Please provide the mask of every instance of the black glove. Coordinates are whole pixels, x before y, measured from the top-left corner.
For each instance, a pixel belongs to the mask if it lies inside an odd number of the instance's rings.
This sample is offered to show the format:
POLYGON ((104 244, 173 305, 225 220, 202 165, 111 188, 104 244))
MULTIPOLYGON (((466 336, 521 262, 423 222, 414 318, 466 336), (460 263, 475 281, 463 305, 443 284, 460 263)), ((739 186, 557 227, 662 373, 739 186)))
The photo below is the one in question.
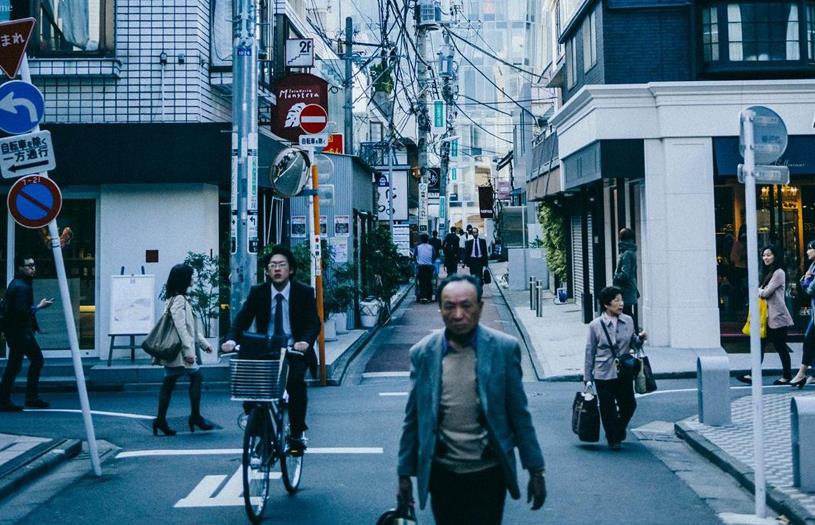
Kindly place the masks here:
POLYGON ((527 503, 532 503, 531 510, 539 510, 543 505, 546 498, 546 490, 544 477, 542 472, 540 473, 530 473, 530 477, 527 489, 527 503))
POLYGON ((407 476, 400 476, 399 480, 397 497, 397 501, 400 506, 409 505, 414 505, 411 479, 407 476))

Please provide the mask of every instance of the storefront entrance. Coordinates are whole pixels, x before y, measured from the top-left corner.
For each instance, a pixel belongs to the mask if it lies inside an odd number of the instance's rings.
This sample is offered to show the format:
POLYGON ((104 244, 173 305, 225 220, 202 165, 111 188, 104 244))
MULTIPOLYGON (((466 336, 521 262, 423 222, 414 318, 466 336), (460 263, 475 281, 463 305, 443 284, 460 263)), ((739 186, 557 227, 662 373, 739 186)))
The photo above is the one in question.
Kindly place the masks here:
MULTIPOLYGON (((96 199, 65 199, 58 219, 63 247, 63 254, 74 316, 76 322, 80 348, 83 357, 98 357, 98 352, 95 348, 96 310, 96 199)), ((54 260, 50 246, 47 228, 29 229, 15 225, 15 253, 33 256, 37 264, 37 273, 34 282, 34 302, 43 297, 56 299, 54 306, 38 313, 37 317, 41 330, 37 339, 46 357, 70 357, 70 347, 64 320, 64 311, 61 303, 54 260)), ((6 221, 0 221, 0 247, 0 271, 3 276, 2 285, 3 293, 12 276, 6 274, 7 262, 9 258, 6 250, 8 235, 6 221)), ((6 203, 3 197, 0 212, 6 217, 6 203)), ((0 356, 6 358, 6 349, 4 344, 0 356)))

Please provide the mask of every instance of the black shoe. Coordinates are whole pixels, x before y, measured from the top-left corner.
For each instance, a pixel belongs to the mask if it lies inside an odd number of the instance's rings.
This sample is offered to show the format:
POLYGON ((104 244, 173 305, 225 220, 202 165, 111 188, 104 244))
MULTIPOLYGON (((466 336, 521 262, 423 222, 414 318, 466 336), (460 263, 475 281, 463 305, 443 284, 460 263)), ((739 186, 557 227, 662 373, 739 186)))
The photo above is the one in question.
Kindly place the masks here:
POLYGON ((773 382, 773 385, 787 385, 791 384, 791 383, 790 379, 779 378, 773 382))
POLYGON ((159 429, 166 436, 172 436, 176 435, 176 431, 172 430, 167 424, 166 420, 160 420, 157 418, 153 420, 152 427, 153 435, 157 437, 159 429))
POLYGON ((202 416, 198 415, 199 416, 190 416, 188 419, 188 423, 190 432, 194 432, 196 426, 197 427, 204 431, 209 431, 214 429, 214 425, 207 422, 202 416))
POLYGON ((31 400, 25 400, 25 408, 42 409, 47 409, 51 404, 39 398, 31 400))
POLYGON ((741 374, 736 376, 736 379, 741 382, 749 385, 752 384, 752 379, 750 375, 748 374, 741 374))
POLYGON ((24 408, 9 401, 6 402, 0 403, 0 412, 21 412, 24 408))
POLYGON ((617 442, 609 442, 609 449, 613 451, 618 451, 622 450, 622 448, 621 443, 617 442))
POLYGON ((790 380, 789 385, 794 388, 795 387, 799 388, 797 389, 802 389, 805 385, 807 382, 807 377, 805 377, 797 381, 790 380))
POLYGON ((299 437, 291 436, 289 438, 289 449, 292 457, 301 457, 304 453, 307 448, 307 440, 301 433, 299 437))

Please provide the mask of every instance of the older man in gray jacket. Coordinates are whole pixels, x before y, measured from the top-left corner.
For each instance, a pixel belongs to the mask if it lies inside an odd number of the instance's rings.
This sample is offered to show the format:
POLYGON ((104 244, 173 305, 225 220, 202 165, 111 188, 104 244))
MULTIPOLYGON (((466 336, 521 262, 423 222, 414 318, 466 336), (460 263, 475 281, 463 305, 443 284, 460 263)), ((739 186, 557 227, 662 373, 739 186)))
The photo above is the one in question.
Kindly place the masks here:
POLYGON ((424 509, 429 492, 434 516, 438 525, 473 523, 488 525, 501 524, 506 491, 515 499, 520 498, 514 448, 518 448, 522 464, 530 473, 527 496, 533 510, 539 509, 545 501, 544 462, 532 422, 521 380, 520 349, 517 339, 478 324, 482 307, 480 287, 472 276, 454 275, 443 281, 439 288, 441 312, 446 328, 427 336, 410 350, 412 387, 408 398, 399 452, 399 499, 401 503, 413 502, 411 477, 417 477, 420 506, 424 509))

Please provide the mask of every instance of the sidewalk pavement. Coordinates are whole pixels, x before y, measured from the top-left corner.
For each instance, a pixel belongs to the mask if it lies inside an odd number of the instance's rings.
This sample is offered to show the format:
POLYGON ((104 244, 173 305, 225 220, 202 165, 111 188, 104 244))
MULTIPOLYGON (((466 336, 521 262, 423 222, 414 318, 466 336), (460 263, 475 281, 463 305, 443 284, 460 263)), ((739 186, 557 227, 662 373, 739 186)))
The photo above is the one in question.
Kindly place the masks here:
MULTIPOLYGON (((763 394, 764 446, 764 456, 767 504, 780 514, 784 514, 795 523, 806 524, 815 524, 815 493, 806 493, 793 486, 792 448, 791 439, 791 400, 795 397, 815 397, 815 391, 795 391, 778 394, 763 394)), ((731 475, 749 491, 754 492, 754 480, 752 396, 744 396, 731 403, 731 424, 715 427, 702 424, 696 416, 688 418, 675 424, 675 432, 705 457, 731 475)), ((803 455, 813 451, 802 451, 803 455)))
POLYGON ((4 499, 25 484, 44 474, 63 462, 77 455, 81 450, 81 442, 75 439, 54 439, 12 434, 0 434, 0 500, 4 499))
MULTIPOLYGON (((582 380, 586 339, 589 325, 583 323, 581 307, 571 300, 564 304, 556 304, 554 294, 545 291, 541 318, 536 316, 536 311, 529 309, 529 291, 510 291, 500 277, 506 272, 507 263, 492 262, 489 267, 494 275, 494 282, 505 298, 516 322, 527 343, 539 380, 561 381, 582 380)), ((696 357, 702 355, 721 355, 729 358, 731 374, 744 373, 750 371, 750 354, 728 354, 721 348, 688 349, 650 346, 646 344, 645 350, 657 379, 664 378, 684 378, 696 376, 696 357)), ((763 369, 765 375, 780 375, 781 369, 779 356, 775 352, 766 354, 763 369)), ((789 343, 793 352, 793 368, 797 369, 802 343, 789 343)))

